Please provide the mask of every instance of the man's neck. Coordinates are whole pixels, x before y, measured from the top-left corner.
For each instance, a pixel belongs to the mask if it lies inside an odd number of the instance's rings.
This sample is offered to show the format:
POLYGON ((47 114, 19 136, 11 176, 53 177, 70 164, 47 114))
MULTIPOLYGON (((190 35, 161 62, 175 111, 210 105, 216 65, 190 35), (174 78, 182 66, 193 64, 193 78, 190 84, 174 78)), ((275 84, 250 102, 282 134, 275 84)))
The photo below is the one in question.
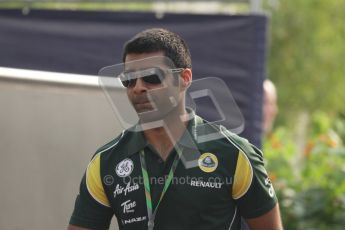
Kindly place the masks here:
POLYGON ((188 121, 188 115, 186 111, 184 111, 183 115, 173 116, 169 116, 164 119, 164 126, 146 130, 144 131, 144 135, 146 139, 156 150, 160 154, 161 158, 165 161, 174 147, 185 131, 188 121))

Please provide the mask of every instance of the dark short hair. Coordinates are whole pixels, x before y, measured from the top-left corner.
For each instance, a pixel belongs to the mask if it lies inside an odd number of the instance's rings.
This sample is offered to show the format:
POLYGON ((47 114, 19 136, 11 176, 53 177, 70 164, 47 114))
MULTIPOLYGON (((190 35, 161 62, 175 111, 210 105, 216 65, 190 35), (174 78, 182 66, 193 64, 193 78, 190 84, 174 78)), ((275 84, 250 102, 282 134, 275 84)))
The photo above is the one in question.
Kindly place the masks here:
POLYGON ((165 56, 171 59, 175 65, 176 68, 190 68, 192 67, 190 51, 185 41, 177 34, 162 28, 151 28, 143 31, 137 34, 131 39, 125 43, 122 57, 124 62, 127 55, 131 53, 136 54, 147 53, 154 52, 163 51, 165 56))

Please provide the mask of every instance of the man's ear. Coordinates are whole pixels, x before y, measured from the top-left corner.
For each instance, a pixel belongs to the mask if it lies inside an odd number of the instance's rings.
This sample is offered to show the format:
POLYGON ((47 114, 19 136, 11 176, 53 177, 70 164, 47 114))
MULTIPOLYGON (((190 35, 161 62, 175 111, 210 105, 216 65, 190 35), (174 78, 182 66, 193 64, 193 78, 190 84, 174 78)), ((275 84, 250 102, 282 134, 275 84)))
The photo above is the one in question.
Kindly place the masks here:
POLYGON ((189 68, 185 68, 181 73, 181 87, 182 89, 186 89, 191 85, 192 81, 192 70, 189 68))

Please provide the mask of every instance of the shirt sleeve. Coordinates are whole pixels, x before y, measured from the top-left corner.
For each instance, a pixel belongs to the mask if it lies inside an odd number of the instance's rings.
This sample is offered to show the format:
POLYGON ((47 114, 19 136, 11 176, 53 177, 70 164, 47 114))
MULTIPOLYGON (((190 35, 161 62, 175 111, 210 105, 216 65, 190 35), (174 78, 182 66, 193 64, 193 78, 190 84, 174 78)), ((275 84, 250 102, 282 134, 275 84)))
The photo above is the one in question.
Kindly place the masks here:
POLYGON ((100 154, 96 154, 89 164, 80 184, 80 190, 75 202, 74 210, 70 219, 69 224, 85 228, 96 229, 109 229, 111 219, 114 213, 110 205, 104 190, 100 174, 100 154))
POLYGON ((277 199, 271 182, 264 167, 263 156, 260 150, 248 143, 241 143, 238 155, 234 177, 232 191, 232 196, 236 201, 238 207, 241 214, 244 218, 253 218, 261 216, 272 209, 277 204, 277 199))

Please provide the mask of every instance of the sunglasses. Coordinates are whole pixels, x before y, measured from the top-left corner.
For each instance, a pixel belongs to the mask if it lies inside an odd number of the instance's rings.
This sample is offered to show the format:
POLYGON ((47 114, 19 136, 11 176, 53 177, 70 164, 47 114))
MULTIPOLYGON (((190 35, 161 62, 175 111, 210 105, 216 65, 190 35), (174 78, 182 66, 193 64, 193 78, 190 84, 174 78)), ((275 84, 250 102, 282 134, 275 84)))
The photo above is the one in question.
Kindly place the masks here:
POLYGON ((151 68, 150 69, 146 69, 138 71, 130 72, 125 72, 121 73, 118 77, 119 77, 124 87, 128 88, 133 87, 135 86, 136 82, 137 79, 140 78, 146 83, 153 85, 157 85, 162 83, 168 73, 176 73, 180 72, 184 69, 183 68, 169 69, 151 68))

